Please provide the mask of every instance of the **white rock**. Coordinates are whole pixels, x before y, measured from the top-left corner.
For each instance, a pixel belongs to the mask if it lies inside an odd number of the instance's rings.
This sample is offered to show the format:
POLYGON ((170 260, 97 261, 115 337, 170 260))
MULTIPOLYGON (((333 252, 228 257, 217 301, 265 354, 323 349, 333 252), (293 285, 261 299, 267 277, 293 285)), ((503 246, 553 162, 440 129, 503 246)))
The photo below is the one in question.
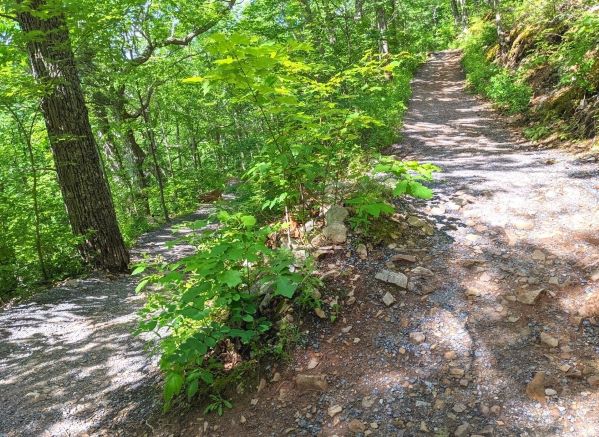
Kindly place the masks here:
POLYGON ((394 284, 402 288, 407 288, 408 280, 407 276, 402 273, 390 271, 391 270, 383 270, 378 272, 375 276, 376 279, 386 282, 394 284))
POLYGON ((549 388, 546 388, 545 391, 545 395, 549 396, 553 396, 557 395, 557 391, 553 389, 549 388))

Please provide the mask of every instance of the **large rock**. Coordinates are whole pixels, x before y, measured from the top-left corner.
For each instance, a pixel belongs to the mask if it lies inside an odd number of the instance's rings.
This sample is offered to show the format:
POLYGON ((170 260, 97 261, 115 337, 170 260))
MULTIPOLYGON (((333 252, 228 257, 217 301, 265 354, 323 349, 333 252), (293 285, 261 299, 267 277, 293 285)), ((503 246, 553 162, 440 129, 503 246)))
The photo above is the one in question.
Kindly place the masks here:
POLYGON ((326 238, 334 243, 338 244, 343 243, 347 240, 347 230, 346 226, 342 223, 338 222, 334 222, 329 224, 323 228, 323 234, 326 238))
POLYGON ((325 221, 327 225, 335 223, 343 223, 347 217, 349 213, 343 206, 334 205, 329 208, 325 214, 325 221))
POLYGON ((391 270, 380 270, 375 276, 375 278, 384 282, 390 283, 398 286, 402 288, 407 288, 408 280, 407 276, 402 273, 390 271, 391 270))

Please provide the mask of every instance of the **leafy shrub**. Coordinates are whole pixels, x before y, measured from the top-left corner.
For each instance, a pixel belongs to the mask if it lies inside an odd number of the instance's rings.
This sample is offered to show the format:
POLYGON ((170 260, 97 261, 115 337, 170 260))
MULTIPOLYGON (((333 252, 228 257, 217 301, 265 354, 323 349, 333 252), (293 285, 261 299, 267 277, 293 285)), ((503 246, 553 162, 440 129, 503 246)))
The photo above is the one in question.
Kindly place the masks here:
MULTIPOLYGON (((218 216, 219 225, 217 229, 204 231, 197 242, 199 248, 197 253, 165 267, 141 280, 138 291, 153 283, 158 289, 149 295, 147 303, 141 313, 143 320, 139 326, 139 332, 154 332, 159 334, 158 345, 161 353, 160 366, 166 373, 164 392, 165 409, 170 408, 173 398, 185 388, 189 399, 198 393, 201 382, 209 386, 215 382, 215 376, 224 369, 218 353, 230 348, 240 354, 252 354, 253 346, 258 345, 261 338, 272 330, 274 315, 270 313, 276 305, 304 293, 313 294, 317 281, 311 274, 310 261, 298 262, 288 250, 268 248, 267 241, 274 228, 268 227, 257 228, 254 216, 221 212, 218 216)), ((140 265, 134 273, 142 273, 148 266, 140 265)), ((207 221, 196 222, 196 227, 206 227, 207 221)))
POLYGON ((520 79, 515 73, 497 65, 487 58, 487 52, 496 46, 496 33, 493 24, 479 19, 475 21, 471 28, 463 37, 460 44, 464 52, 463 63, 466 74, 468 85, 477 92, 489 98, 500 108, 511 114, 525 111, 528 107, 532 93, 531 88, 520 79))

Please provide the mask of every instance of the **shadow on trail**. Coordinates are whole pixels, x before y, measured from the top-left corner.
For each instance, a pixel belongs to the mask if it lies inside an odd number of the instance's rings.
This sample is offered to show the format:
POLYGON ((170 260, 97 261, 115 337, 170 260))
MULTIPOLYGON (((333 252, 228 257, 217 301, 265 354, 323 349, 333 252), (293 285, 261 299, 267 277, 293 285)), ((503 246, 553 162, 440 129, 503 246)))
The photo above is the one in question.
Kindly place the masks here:
MULTIPOLYGON (((0 400, 3 409, 0 415, 0 435, 23 436, 99 434, 114 435, 120 432, 127 436, 152 432, 147 420, 161 410, 160 377, 155 361, 146 352, 144 339, 132 335, 136 322, 136 312, 143 304, 144 298, 134 293, 138 278, 122 276, 112 281, 101 275, 93 275, 88 278, 73 280, 37 296, 27 302, 0 312, 0 400)), ((169 248, 166 243, 193 231, 179 227, 183 223, 205 218, 207 213, 205 208, 190 216, 175 221, 165 227, 142 236, 132 253, 134 259, 140 259, 143 254, 171 261, 193 253, 193 246, 182 244, 169 248)))

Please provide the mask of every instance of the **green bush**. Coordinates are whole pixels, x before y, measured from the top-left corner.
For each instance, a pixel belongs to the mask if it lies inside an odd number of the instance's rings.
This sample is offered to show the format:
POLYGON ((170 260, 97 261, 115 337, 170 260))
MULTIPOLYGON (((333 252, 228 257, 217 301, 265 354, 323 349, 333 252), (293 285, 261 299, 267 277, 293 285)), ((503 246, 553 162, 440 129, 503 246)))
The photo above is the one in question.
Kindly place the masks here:
POLYGON ((460 45, 464 53, 463 60, 463 65, 466 72, 467 82, 472 89, 490 99, 500 108, 511 114, 523 112, 527 109, 532 95, 532 90, 526 83, 513 72, 505 68, 499 66, 487 59, 487 53, 496 43, 496 33, 493 24, 482 20, 477 20, 462 38, 460 45))
MULTIPOLYGON (((138 287, 138 291, 153 283, 157 289, 149 295, 147 303, 141 313, 142 320, 138 332, 155 332, 159 338, 158 345, 161 353, 160 366, 166 374, 164 389, 165 410, 170 408, 173 398, 184 389, 190 399, 198 393, 201 382, 208 386, 215 384, 215 377, 222 373, 223 365, 217 352, 230 348, 242 355, 251 356, 264 349, 263 337, 272 333, 277 310, 286 302, 302 295, 313 295, 318 282, 311 274, 311 260, 296 260, 291 252, 285 249, 272 249, 267 244, 268 237, 275 231, 270 227, 256 228, 256 220, 254 216, 221 212, 218 216, 219 227, 215 230, 203 232, 196 243, 199 247, 197 253, 173 264, 167 265, 142 280, 138 287)), ((200 229, 208 225, 205 220, 194 224, 200 229)), ((140 265, 134 273, 142 273, 148 266, 140 265)))

